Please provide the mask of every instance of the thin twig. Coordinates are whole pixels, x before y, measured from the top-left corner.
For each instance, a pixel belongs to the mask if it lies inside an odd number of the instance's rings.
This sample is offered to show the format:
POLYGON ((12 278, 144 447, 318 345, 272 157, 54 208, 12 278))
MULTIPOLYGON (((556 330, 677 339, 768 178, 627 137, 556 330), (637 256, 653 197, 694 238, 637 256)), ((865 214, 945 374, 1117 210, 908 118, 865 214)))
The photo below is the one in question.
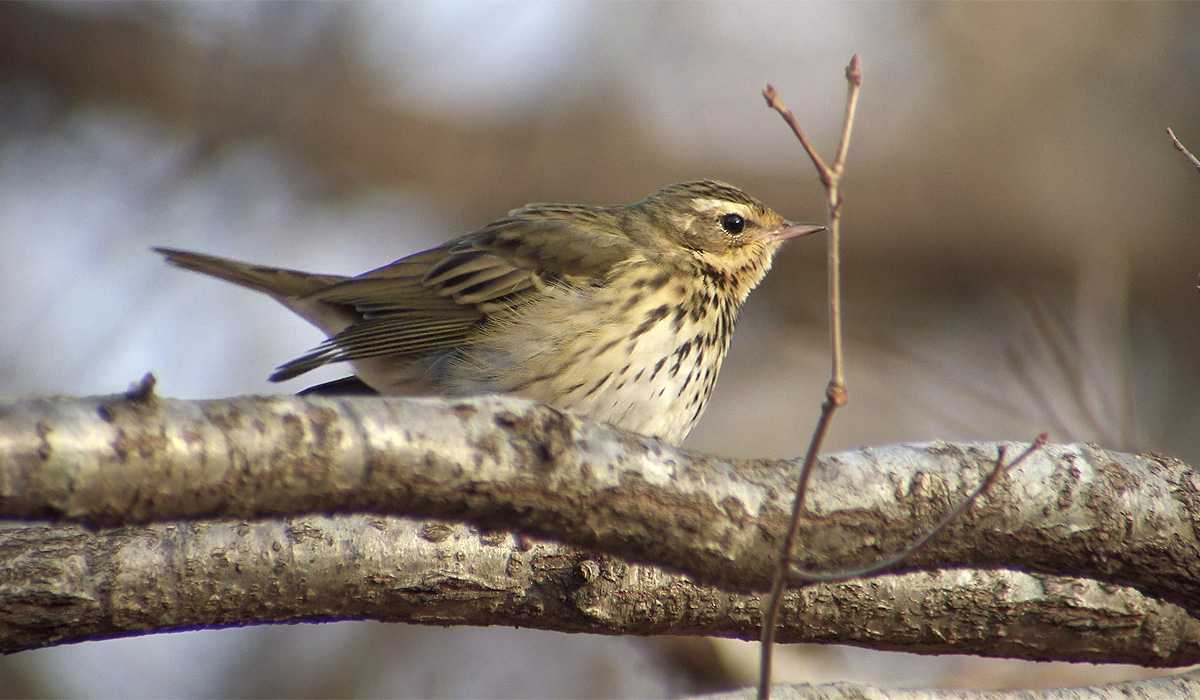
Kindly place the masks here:
POLYGON ((828 289, 831 356, 831 377, 826 390, 826 397, 800 472, 788 530, 783 541, 763 624, 758 698, 768 700, 770 693, 772 651, 781 607, 808 482, 820 449, 835 411, 848 401, 844 375, 840 283, 840 229, 841 199, 839 188, 847 154, 862 81, 861 61, 855 53, 845 71, 848 87, 843 127, 835 159, 831 166, 826 163, 804 133, 791 110, 779 99, 777 91, 769 84, 763 92, 767 105, 778 113, 792 130, 809 156, 827 193, 829 243, 828 248, 828 289))
POLYGON ((844 73, 848 84, 846 107, 842 131, 837 153, 832 168, 831 184, 827 189, 830 220, 828 274, 830 313, 830 328, 832 361, 830 395, 838 406, 846 404, 844 369, 840 280, 840 212, 842 201, 839 189, 840 182, 844 169, 862 82, 861 62, 858 55, 854 54, 844 73))
POLYGON ((852 58, 845 71, 845 76, 849 85, 846 108, 843 123, 843 129, 833 167, 834 172, 840 176, 843 172, 857 107, 857 103, 862 81, 861 61, 856 53, 852 58))
POLYGON ((791 111, 778 97, 778 93, 772 85, 768 84, 763 91, 763 95, 769 107, 779 113, 801 143, 806 152, 812 160, 823 185, 827 188, 830 184, 829 178, 832 171, 812 144, 799 125, 797 120, 791 111))
MULTIPOLYGON (((1187 158, 1198 171, 1200 171, 1200 160, 1191 151, 1187 149, 1177 137, 1171 128, 1167 127, 1166 131, 1171 139, 1174 146, 1178 150, 1187 158)), ((1200 283, 1197 283, 1197 289, 1200 289, 1200 283)))
POLYGON ((782 554, 773 580, 763 621, 760 652, 760 674, 758 696, 759 700, 768 700, 770 694, 772 651, 790 566, 791 555, 797 533, 808 482, 820 447, 837 406, 832 399, 827 398, 822 406, 822 410, 808 448, 801 470, 788 528, 781 549, 782 554))
POLYGON ((1171 128, 1167 127, 1166 131, 1171 139, 1175 148, 1181 152, 1191 163, 1197 170, 1200 170, 1200 159, 1184 146, 1176 136, 1171 128))
POLYGON ((924 534, 899 552, 885 559, 858 568, 821 572, 803 569, 793 565, 789 571, 789 582, 794 583, 834 583, 881 573, 903 562, 938 535, 964 512, 1006 472, 1018 466, 1032 454, 1047 443, 1048 435, 1042 432, 1020 455, 1006 465, 1004 461, 1006 453, 1002 445, 998 450, 998 454, 994 466, 982 482, 955 508, 944 515, 940 521, 924 534))

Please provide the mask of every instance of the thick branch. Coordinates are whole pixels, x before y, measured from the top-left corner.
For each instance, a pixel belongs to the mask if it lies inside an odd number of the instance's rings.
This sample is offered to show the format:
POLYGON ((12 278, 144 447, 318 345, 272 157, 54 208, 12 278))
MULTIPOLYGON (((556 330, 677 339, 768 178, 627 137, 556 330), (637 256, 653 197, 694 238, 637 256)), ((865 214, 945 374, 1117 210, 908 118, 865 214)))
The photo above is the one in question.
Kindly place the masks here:
MULTIPOLYGON (((527 548, 508 534, 480 533, 458 524, 367 516, 313 517, 251 523, 200 521, 90 531, 71 525, 0 529, 0 652, 133 634, 248 624, 364 619, 446 625, 505 625, 588 633, 706 635, 755 639, 761 622, 759 596, 732 594, 663 572, 565 546, 538 542, 527 548)), ((806 588, 785 597, 779 634, 781 641, 846 643, 920 653, 968 653, 1004 657, 1179 666, 1200 662, 1200 623, 1175 606, 1148 599, 1131 590, 1077 580, 1003 572, 958 571, 897 576, 806 588)))
MULTIPOLYGON (((1021 689, 1007 690, 971 690, 954 688, 938 689, 908 689, 880 688, 854 683, 836 683, 816 685, 778 685, 772 687, 772 695, 780 700, 863 700, 867 698, 885 700, 1032 700, 1128 700, 1132 698, 1183 698, 1200 696, 1200 671, 1175 676, 1155 678, 1079 688, 1051 688, 1034 691, 1021 689)), ((752 689, 704 696, 704 700, 752 700, 755 696, 752 689)))
MULTIPOLYGON (((0 405, 0 517, 67 520, 98 526, 211 517, 251 518, 318 513, 371 513, 459 519, 493 529, 514 529, 686 572, 704 583, 738 591, 761 591, 769 586, 793 491, 794 461, 728 460, 689 453, 515 398, 487 397, 459 400, 248 397, 208 402, 116 397, 33 399, 0 405)), ((1200 521, 1200 497, 1193 469, 1179 461, 1156 455, 1133 456, 1084 445, 1050 445, 1011 471, 964 517, 909 563, 911 568, 1017 568, 1125 584, 1196 613, 1200 608, 1200 548, 1192 524, 1200 521)), ((956 503, 990 470, 996 445, 935 443, 862 450, 823 457, 814 475, 809 510, 800 532, 799 564, 813 568, 839 568, 897 550, 956 503)))

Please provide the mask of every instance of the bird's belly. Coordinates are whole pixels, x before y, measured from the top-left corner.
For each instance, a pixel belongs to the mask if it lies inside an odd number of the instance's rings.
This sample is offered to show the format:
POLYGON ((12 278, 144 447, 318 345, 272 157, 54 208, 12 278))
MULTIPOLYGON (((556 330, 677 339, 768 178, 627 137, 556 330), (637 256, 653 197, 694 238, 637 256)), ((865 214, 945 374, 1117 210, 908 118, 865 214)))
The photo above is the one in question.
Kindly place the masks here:
POLYGON ((500 384, 496 389, 533 399, 634 432, 658 437, 675 444, 683 441, 704 411, 728 344, 717 336, 716 329, 686 323, 677 327, 669 315, 643 332, 627 324, 606 325, 549 343, 527 363, 531 366, 515 374, 522 380, 500 384))
MULTIPOLYGON (((724 353, 724 347, 693 347, 697 329, 687 326, 676 332, 668 319, 634 339, 616 338, 616 344, 603 352, 585 353, 586 380, 581 386, 578 379, 568 384, 559 383, 557 395, 544 399, 562 408, 638 433, 659 437, 671 443, 682 442, 703 413, 724 353)), ((615 339, 602 337, 587 341, 587 346, 603 349, 615 339)))

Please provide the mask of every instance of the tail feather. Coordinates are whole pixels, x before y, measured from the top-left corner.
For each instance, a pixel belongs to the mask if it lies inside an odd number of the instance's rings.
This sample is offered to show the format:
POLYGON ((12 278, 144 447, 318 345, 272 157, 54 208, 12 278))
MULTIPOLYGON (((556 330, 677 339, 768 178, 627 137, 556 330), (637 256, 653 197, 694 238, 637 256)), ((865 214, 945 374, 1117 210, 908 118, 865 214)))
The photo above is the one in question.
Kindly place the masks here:
POLYGON ((222 279, 238 285, 266 293, 279 299, 301 297, 346 280, 345 276, 317 274, 288 269, 255 265, 226 258, 164 247, 155 247, 153 250, 163 255, 169 264, 222 279))
MULTIPOLYGON (((327 300, 315 293, 351 279, 343 276, 316 274, 293 270, 255 265, 225 258, 169 248, 155 247, 155 251, 163 255, 170 264, 214 277, 267 294, 320 329, 331 338, 364 321, 364 314, 351 301, 327 300)), ((357 374, 356 385, 349 380, 319 387, 321 393, 339 393, 366 388, 385 394, 416 395, 430 393, 434 388, 430 381, 432 366, 446 355, 445 343, 428 347, 410 343, 406 349, 430 350, 419 354, 409 353, 407 360, 398 360, 395 352, 385 352, 374 346, 352 354, 328 339, 309 353, 282 365, 270 377, 271 382, 287 380, 332 362, 352 360, 357 374)), ((433 323, 424 315, 416 314, 417 331, 438 330, 436 339, 443 340, 449 335, 462 334, 453 326, 472 323, 478 313, 459 310, 466 318, 454 318, 433 323), (421 326, 422 318, 431 327, 421 326)), ((440 311, 453 301, 438 297, 440 311)), ((413 304, 405 302, 403 308, 407 310, 413 304)))
POLYGON ((274 372, 267 378, 272 382, 281 382, 289 380, 336 360, 337 348, 323 344, 315 350, 301 357, 291 360, 276 368, 274 372))

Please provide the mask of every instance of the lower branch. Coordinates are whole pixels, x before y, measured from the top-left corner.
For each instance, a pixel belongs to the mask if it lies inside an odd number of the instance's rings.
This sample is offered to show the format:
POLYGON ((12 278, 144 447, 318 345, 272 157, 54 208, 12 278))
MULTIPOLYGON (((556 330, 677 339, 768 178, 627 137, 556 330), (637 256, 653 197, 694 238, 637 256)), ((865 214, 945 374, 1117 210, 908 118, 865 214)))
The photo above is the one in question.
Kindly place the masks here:
MULTIPOLYGON (((310 517, 276 521, 201 521, 90 531, 71 525, 0 529, 0 652, 65 643, 158 632, 255 624, 361 619, 443 625, 499 625, 618 635, 703 635, 755 639, 761 624, 760 596, 729 593, 653 567, 634 565, 576 548, 540 542, 528 546, 505 533, 484 533, 458 524, 367 516, 310 517)), ((959 570, 806 587, 783 598, 780 641, 840 643, 919 653, 965 653, 1026 659, 1132 663, 1150 666, 1178 666, 1200 662, 1200 623, 1175 606, 1094 582, 1014 573, 959 570)))
MULTIPOLYGON (((1024 690, 967 690, 954 688, 938 689, 906 689, 880 688, 854 683, 836 683, 816 685, 776 685, 771 688, 776 697, 792 700, 861 700, 868 698, 883 700, 1031 700, 1127 700, 1131 698, 1177 698, 1200 697, 1200 671, 1175 676, 1155 678, 1106 685, 1077 688, 1051 688, 1034 691, 1024 690)), ((753 689, 704 696, 704 700, 752 700, 755 696, 753 689)))

